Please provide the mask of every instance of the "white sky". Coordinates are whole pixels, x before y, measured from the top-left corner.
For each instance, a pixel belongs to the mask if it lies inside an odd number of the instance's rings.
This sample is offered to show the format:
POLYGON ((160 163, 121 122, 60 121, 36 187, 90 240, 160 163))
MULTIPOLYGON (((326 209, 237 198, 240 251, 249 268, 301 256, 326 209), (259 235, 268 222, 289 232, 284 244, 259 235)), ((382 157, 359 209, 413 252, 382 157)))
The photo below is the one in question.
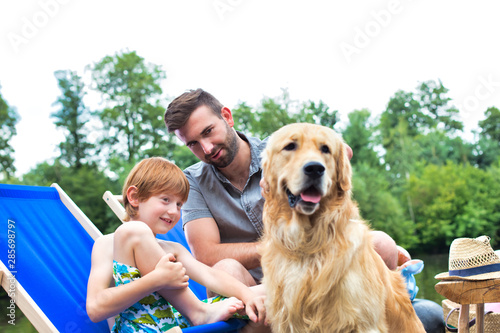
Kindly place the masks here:
POLYGON ((121 50, 135 51, 149 62, 162 65, 167 75, 163 88, 166 97, 174 97, 188 89, 200 87, 212 93, 228 107, 234 107, 240 100, 256 106, 264 96, 275 97, 281 94, 281 88, 288 88, 292 99, 303 101, 322 99, 332 110, 339 110, 343 118, 354 109, 368 108, 374 114, 380 114, 397 90, 413 91, 420 82, 441 79, 454 103, 460 107, 462 119, 469 129, 476 127, 488 106, 500 106, 500 2, 496 0, 473 1, 431 0, 303 1, 285 0, 157 0, 136 1, 32 0, 14 1, 0 0, 0 92, 9 105, 16 108, 21 117, 17 127, 18 134, 12 141, 19 176, 39 163, 57 155, 56 145, 63 139, 61 132, 56 129, 49 115, 58 108, 53 105, 60 93, 53 71, 70 69, 86 77, 85 67, 121 50))

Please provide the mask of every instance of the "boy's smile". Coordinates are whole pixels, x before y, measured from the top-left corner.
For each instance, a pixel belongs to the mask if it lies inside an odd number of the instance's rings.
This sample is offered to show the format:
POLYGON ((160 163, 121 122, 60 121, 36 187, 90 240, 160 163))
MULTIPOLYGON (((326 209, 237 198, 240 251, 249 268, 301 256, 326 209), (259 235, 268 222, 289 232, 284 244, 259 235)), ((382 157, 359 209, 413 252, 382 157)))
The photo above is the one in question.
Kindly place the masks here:
POLYGON ((179 220, 181 215, 181 208, 183 203, 178 195, 170 194, 162 194, 154 195, 145 201, 140 202, 138 206, 138 213, 134 218, 134 220, 142 221, 150 227, 154 234, 165 234, 173 228, 179 220))

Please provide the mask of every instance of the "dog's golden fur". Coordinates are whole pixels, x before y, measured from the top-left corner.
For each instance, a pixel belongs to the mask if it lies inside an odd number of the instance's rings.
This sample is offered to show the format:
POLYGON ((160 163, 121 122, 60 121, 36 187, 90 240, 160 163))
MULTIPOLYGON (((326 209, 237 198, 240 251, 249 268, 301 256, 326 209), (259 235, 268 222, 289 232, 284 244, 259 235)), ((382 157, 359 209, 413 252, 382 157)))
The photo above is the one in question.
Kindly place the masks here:
POLYGON ((360 219, 357 207, 351 198, 351 167, 343 141, 332 129, 310 124, 292 124, 284 127, 272 135, 263 154, 264 196, 266 200, 264 208, 264 223, 265 229, 262 251, 262 264, 267 295, 267 310, 273 332, 309 333, 314 332, 426 332, 411 304, 404 282, 399 273, 390 271, 373 248, 368 226, 360 219))

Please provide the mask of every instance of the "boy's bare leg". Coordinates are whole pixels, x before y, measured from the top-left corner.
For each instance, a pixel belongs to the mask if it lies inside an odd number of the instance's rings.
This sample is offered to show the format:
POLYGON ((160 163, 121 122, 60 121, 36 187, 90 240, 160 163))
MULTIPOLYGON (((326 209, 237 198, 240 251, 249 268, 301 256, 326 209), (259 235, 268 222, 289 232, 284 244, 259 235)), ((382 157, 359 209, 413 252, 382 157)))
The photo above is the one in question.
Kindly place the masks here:
POLYGON ((208 304, 200 301, 196 296, 189 288, 186 288, 181 290, 175 290, 171 289, 160 292, 174 307, 176 309, 184 316, 188 319, 193 326, 194 326, 228 320, 233 315, 244 308, 243 303, 236 298, 232 297, 212 304, 208 304))
MULTIPOLYGON (((114 237, 114 256, 119 261, 137 267, 143 275, 149 274, 156 268, 158 264, 169 264, 168 261, 160 261, 165 253, 152 234, 142 228, 134 229, 130 227, 125 230, 117 230, 114 237)), ((206 324, 229 319, 234 314, 239 310, 243 309, 243 303, 234 297, 212 304, 201 302, 189 288, 173 289, 167 287, 157 291, 163 297, 194 325, 206 324)))

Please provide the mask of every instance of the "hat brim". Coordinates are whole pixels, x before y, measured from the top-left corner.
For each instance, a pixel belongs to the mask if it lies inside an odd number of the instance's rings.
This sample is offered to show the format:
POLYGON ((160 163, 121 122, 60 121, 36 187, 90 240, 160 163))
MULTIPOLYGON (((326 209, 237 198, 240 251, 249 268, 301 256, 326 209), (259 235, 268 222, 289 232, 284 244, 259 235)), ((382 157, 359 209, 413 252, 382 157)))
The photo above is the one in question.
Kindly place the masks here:
POLYGON ((493 272, 469 276, 465 277, 451 275, 451 277, 448 272, 444 272, 436 275, 434 279, 443 280, 474 280, 472 281, 479 280, 487 280, 500 278, 500 271, 496 271, 498 272, 493 272))

